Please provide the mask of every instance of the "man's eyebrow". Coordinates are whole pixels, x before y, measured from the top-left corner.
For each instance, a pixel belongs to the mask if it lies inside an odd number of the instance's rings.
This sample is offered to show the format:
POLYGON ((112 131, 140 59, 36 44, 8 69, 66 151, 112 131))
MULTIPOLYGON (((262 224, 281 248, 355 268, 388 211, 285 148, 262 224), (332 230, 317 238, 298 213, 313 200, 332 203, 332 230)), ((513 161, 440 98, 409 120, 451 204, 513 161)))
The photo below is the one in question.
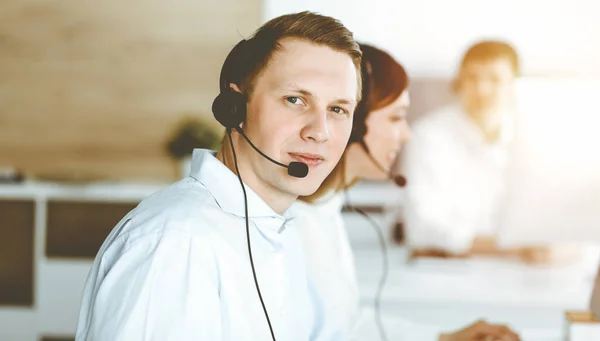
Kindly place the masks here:
POLYGON ((296 84, 291 83, 293 84, 288 84, 281 87, 282 90, 295 92, 303 95, 307 97, 316 97, 313 93, 296 85, 296 84))
MULTIPOLYGON (((281 89, 298 93, 304 96, 314 98, 318 98, 313 93, 308 90, 301 88, 295 84, 287 84, 289 85, 282 86, 281 89)), ((333 100, 332 103, 354 105, 358 104, 356 100, 347 99, 343 98, 338 98, 340 99, 333 100)))
POLYGON ((358 103, 357 102, 356 100, 342 99, 336 99, 338 100, 334 100, 333 103, 341 104, 345 104, 354 106, 358 103))

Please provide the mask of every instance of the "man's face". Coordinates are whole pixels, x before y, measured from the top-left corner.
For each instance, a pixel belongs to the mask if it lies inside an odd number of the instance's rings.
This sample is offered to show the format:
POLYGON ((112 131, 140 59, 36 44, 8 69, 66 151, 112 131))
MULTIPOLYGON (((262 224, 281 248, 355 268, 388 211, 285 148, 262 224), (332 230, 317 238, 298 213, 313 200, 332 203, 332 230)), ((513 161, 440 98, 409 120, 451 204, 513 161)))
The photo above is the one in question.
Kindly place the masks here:
POLYGON ((358 91, 357 72, 350 56, 345 53, 336 51, 328 47, 293 38, 287 38, 280 41, 281 49, 275 53, 267 66, 257 78, 247 106, 247 119, 243 127, 249 137, 257 147, 274 159, 285 164, 295 161, 305 162, 309 167, 308 175, 304 178, 296 178, 287 174, 287 169, 277 166, 260 156, 245 143, 240 144, 243 157, 256 175, 259 181, 276 192, 296 196, 313 194, 338 162, 343 153, 351 132, 353 115, 358 91))
POLYGON ((458 81, 458 93, 465 108, 472 113, 480 113, 500 108, 507 104, 510 101, 513 89, 514 73, 511 64, 508 60, 502 58, 498 58, 487 61, 473 61, 466 64, 461 70, 458 81))

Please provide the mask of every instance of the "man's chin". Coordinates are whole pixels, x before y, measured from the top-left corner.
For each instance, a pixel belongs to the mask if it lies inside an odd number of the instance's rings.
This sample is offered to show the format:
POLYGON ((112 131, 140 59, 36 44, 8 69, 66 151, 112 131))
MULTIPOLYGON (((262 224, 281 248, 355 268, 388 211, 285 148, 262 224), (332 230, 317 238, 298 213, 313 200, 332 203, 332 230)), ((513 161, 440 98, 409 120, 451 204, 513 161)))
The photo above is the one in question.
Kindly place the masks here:
MULTIPOLYGON (((307 179, 304 181, 294 181, 289 184, 289 191, 299 197, 302 196, 309 196, 313 194, 318 190, 321 183, 316 181, 313 179, 307 179)), ((297 180, 302 180, 301 178, 297 180)))

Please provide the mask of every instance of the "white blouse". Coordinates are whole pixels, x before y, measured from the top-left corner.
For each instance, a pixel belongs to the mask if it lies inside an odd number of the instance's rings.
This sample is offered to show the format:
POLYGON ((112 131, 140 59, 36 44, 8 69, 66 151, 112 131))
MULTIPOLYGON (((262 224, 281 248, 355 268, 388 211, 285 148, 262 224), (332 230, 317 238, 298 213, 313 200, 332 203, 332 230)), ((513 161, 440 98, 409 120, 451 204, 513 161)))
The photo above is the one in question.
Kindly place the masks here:
MULTIPOLYGON (((307 273, 311 282, 315 284, 318 293, 324 306, 322 310, 327 314, 327 328, 332 334, 347 335, 349 339, 367 341, 379 339, 378 331, 374 322, 374 315, 372 309, 360 306, 360 296, 358 279, 355 268, 353 253, 343 220, 341 211, 344 201, 344 196, 340 193, 335 195, 330 195, 317 203, 311 204, 298 201, 292 207, 296 216, 295 223, 302 240, 306 261, 307 273)), ((413 341, 438 341, 440 330, 437 326, 421 325, 401 318, 383 316, 384 321, 388 335, 392 340, 413 341)))

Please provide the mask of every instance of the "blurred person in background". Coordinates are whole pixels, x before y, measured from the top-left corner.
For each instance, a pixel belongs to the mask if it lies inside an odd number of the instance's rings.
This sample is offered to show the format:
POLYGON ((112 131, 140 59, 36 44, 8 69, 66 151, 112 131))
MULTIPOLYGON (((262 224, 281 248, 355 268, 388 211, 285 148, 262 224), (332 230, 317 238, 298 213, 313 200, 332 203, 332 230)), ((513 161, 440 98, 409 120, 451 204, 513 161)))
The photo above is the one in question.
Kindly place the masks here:
POLYGON ((501 249, 496 243, 495 228, 505 187, 504 176, 511 141, 513 137, 516 116, 514 83, 519 73, 519 57, 514 48, 505 41, 480 41, 471 46, 464 55, 452 87, 458 101, 426 115, 413 124, 413 137, 406 147, 402 163, 404 173, 410 180, 406 188, 406 205, 404 214, 407 244, 412 248, 414 256, 463 256, 476 255, 516 256, 528 262, 552 262, 552 248, 544 246, 513 249, 501 249))
MULTIPOLYGON (((410 137, 410 129, 405 118, 410 101, 408 89, 408 76, 403 67, 387 53, 370 45, 361 44, 362 53, 363 89, 362 99, 355 111, 351 136, 341 161, 313 195, 301 197, 292 207, 295 211, 297 226, 304 246, 308 274, 315 283, 319 296, 322 296, 334 330, 340 330, 352 339, 372 339, 372 335, 368 335, 366 321, 371 319, 359 309, 359 289, 350 242, 343 223, 341 210, 344 202, 343 192, 361 179, 383 180, 389 178, 391 169, 402 146, 410 137)), ((457 332, 443 333, 436 327, 418 325, 405 320, 397 320, 395 325, 404 332, 395 339, 421 341, 439 340, 446 341, 479 340, 486 336, 493 340, 519 340, 518 336, 507 327, 479 321, 457 332)))

